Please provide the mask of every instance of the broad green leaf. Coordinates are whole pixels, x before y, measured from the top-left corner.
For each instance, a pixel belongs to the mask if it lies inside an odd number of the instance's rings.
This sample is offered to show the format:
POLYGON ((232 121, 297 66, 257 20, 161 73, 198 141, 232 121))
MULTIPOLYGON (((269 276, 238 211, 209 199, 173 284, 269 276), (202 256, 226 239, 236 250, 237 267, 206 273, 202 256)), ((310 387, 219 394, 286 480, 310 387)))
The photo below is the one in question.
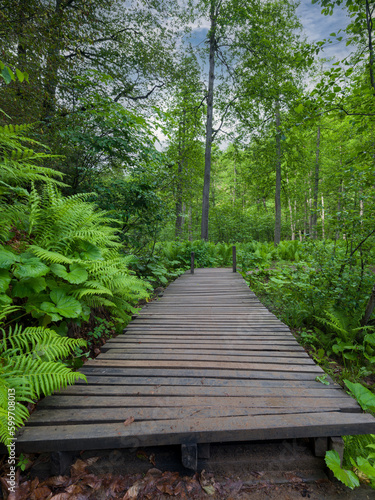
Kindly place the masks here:
POLYGON ((20 82, 22 83, 25 78, 24 72, 23 74, 17 67, 16 72, 16 74, 20 82))
POLYGON ((363 410, 368 410, 375 411, 375 395, 368 389, 359 383, 353 383, 345 379, 344 380, 345 384, 358 402, 363 410))
POLYGON ((68 274, 67 279, 70 283, 74 284, 78 284, 82 283, 86 281, 88 277, 88 274, 85 268, 81 265, 77 263, 69 265, 70 271, 68 274))
POLYGON ((370 464, 368 460, 363 457, 357 457, 356 462, 357 465, 359 470, 363 473, 369 478, 373 480, 374 478, 375 480, 375 467, 374 467, 370 464))
POLYGON ((57 276, 62 278, 66 278, 67 272, 66 268, 64 265, 60 264, 51 264, 50 267, 51 271, 57 276))
POLYGON ((98 260, 102 258, 102 255, 100 249, 96 246, 88 242, 84 241, 79 245, 83 248, 83 250, 80 254, 82 260, 98 260))
POLYGON ((13 303, 13 302, 12 298, 5 294, 0 293, 0 304, 3 305, 9 305, 13 303))
POLYGON ((302 103, 301 103, 295 108, 294 109, 295 111, 300 114, 303 111, 304 107, 302 103))
POLYGON ((70 272, 67 271, 64 265, 58 264, 52 264, 50 267, 52 272, 58 276, 66 280, 70 283, 74 284, 78 284, 82 283, 87 280, 88 274, 86 270, 82 265, 77 263, 69 265, 70 272))
POLYGON ((332 471, 335 477, 342 482, 351 489, 358 487, 360 483, 358 478, 353 471, 347 470, 341 467, 339 454, 335 450, 331 450, 326 452, 325 459, 326 464, 328 468, 332 471))
POLYGON ((7 84, 8 84, 13 80, 15 79, 13 72, 6 66, 2 69, 1 73, 6 83, 7 84))
POLYGON ((30 256, 33 254, 21 254, 21 262, 16 265, 14 272, 15 277, 20 278, 28 278, 32 277, 35 278, 40 277, 45 275, 49 272, 50 268, 43 263, 40 259, 34 256, 30 256))
POLYGON ((60 314, 65 317, 74 318, 78 317, 82 313, 81 303, 72 297, 67 295, 64 291, 57 289, 51 292, 50 296, 56 307, 54 312, 60 314))
POLYGON ((4 269, 9 269, 13 263, 14 264, 17 260, 17 256, 13 253, 9 251, 2 247, 0 247, 0 268, 4 269))
POLYGON ((24 278, 17 282, 12 288, 12 296, 17 297, 24 298, 29 296, 35 293, 39 293, 46 289, 46 281, 42 276, 37 278, 24 278))
POLYGON ((8 271, 4 269, 0 269, 0 294, 1 292, 5 292, 8 290, 11 279, 11 275, 10 274, 8 271))

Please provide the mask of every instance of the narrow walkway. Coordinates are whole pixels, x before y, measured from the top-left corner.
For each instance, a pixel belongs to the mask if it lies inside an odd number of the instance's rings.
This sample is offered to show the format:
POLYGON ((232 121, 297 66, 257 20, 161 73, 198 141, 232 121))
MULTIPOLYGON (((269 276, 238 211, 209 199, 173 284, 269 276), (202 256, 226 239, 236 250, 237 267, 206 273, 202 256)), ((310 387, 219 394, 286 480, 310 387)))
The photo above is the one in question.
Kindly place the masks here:
POLYGON ((197 269, 194 275, 186 273, 169 286, 160 300, 152 302, 143 308, 139 316, 128 325, 126 333, 108 341, 97 358, 87 363, 82 371, 87 375, 88 383, 80 383, 42 401, 18 437, 18 450, 26 452, 118 448, 175 444, 282 439, 375 433, 375 418, 363 413, 355 401, 333 382, 328 387, 314 379, 323 372, 296 341, 288 328, 264 307, 249 289, 242 277, 228 269, 197 269))

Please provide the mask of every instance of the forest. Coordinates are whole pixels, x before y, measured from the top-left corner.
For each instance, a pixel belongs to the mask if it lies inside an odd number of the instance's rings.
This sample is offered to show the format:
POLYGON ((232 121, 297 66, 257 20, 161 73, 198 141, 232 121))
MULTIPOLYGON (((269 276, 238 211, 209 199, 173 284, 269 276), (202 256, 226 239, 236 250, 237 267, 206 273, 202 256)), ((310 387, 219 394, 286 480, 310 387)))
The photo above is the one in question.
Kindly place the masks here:
MULTIPOLYGON (((86 359, 96 355, 104 341, 120 332, 147 300, 190 267, 190 254, 194 250, 197 267, 231 267, 232 245, 236 245, 238 269, 264 304, 287 324, 316 362, 357 399, 364 410, 375 413, 375 227, 375 64, 373 23, 375 3, 368 0, 317 0, 324 18, 344 9, 348 23, 315 43, 306 38, 295 0, 206 0, 179 2, 168 0, 1 0, 0 111, 0 324, 1 330, 0 439, 6 446, 40 398, 83 377, 78 371, 86 359), (8 389, 16 391, 16 417, 8 427, 8 389), (339 45, 345 47, 343 59, 325 58, 324 48, 339 45)), ((352 489, 362 481, 375 487, 375 436, 345 437, 346 453, 343 468, 332 451, 326 461, 339 479, 352 489)))

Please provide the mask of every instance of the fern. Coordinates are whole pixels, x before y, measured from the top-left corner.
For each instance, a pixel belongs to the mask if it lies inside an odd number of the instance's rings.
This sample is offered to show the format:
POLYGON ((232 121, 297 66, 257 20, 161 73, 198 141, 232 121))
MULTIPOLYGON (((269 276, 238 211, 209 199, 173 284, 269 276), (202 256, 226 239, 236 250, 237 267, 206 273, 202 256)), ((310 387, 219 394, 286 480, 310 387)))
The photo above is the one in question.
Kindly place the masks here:
MULTIPOLYGON (((13 424, 15 428, 21 427, 28 416, 28 412, 22 402, 31 402, 43 395, 48 395, 55 391, 75 382, 79 378, 86 380, 85 375, 73 372, 60 361, 73 352, 75 348, 87 344, 81 339, 73 339, 61 337, 51 330, 43 328, 23 328, 18 324, 7 331, 1 327, 2 339, 0 345, 0 441, 6 445, 10 443, 12 439, 11 429, 8 428, 8 391, 11 390, 15 398, 14 416, 15 420, 13 424)), ((4 321, 8 315, 17 311, 19 307, 7 306, 0 314, 0 322, 4 321)))

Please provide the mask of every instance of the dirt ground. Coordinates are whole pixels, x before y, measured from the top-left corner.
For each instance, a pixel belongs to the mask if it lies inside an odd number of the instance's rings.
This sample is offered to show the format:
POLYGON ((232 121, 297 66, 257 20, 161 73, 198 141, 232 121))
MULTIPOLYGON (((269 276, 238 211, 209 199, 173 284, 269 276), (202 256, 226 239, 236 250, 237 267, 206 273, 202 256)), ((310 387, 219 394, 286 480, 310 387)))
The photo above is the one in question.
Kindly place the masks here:
POLYGON ((17 472, 16 493, 8 493, 5 480, 7 471, 5 459, 1 475, 2 498, 8 500, 169 500, 173 499, 190 500, 210 499, 217 500, 264 500, 268 499, 291 500, 306 498, 314 500, 375 500, 375 490, 364 485, 352 491, 340 483, 328 479, 323 458, 313 456, 311 443, 307 440, 286 440, 266 443, 253 443, 215 444, 211 445, 209 458, 199 459, 197 473, 182 467, 180 446, 121 450, 95 450, 66 455, 50 454, 30 455, 26 470, 17 472))

